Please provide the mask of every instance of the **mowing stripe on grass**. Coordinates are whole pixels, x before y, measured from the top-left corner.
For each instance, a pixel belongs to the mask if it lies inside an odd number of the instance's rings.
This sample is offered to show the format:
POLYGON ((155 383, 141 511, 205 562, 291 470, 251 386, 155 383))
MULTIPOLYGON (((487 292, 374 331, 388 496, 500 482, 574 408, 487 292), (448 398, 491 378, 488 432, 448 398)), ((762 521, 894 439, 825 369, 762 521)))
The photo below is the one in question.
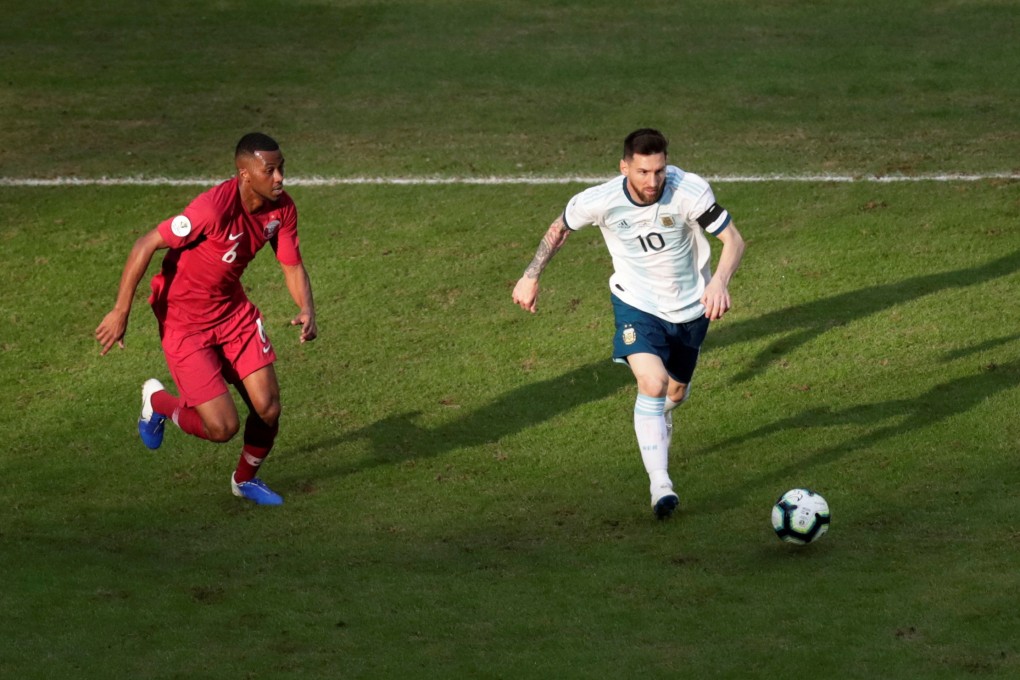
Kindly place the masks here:
MULTIPOLYGON (((597 176, 423 177, 300 177, 287 179, 287 184, 293 186, 390 185, 543 185, 566 184, 599 184, 614 176, 597 176)), ((953 173, 910 175, 837 175, 831 174, 809 175, 718 175, 705 177, 710 183, 753 183, 786 182, 817 183, 821 182, 846 183, 949 182, 971 182, 989 180, 1020 180, 1020 173, 1003 172, 968 174, 953 173)), ((89 178, 77 177, 35 178, 0 177, 0 186, 15 187, 110 186, 209 186, 227 178, 110 177, 89 178)))

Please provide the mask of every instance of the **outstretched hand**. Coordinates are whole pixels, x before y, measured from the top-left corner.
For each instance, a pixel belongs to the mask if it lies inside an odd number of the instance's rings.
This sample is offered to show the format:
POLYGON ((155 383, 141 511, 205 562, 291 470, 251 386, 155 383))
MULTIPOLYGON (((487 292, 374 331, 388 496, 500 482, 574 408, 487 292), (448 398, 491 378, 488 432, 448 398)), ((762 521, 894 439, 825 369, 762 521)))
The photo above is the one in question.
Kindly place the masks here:
POLYGON ((512 296, 513 302, 521 307, 521 308, 534 314, 537 310, 537 300, 539 289, 539 284, 537 279, 526 276, 524 276, 516 283, 512 296))
POLYGON ((103 319, 94 332, 96 340, 101 344, 101 356, 106 354, 112 348, 114 344, 118 345, 120 349, 124 349, 125 345, 123 339, 126 331, 127 321, 127 315, 116 310, 111 310, 103 319))
POLYGON ((293 326, 301 325, 300 342, 303 343, 314 340, 317 336, 317 327, 314 314, 306 312, 302 312, 292 319, 291 324, 293 326))
POLYGON ((706 287, 703 295, 701 301, 706 310, 706 315, 709 320, 716 320, 721 318, 731 308, 731 301, 727 287, 718 282, 718 279, 713 279, 706 287))

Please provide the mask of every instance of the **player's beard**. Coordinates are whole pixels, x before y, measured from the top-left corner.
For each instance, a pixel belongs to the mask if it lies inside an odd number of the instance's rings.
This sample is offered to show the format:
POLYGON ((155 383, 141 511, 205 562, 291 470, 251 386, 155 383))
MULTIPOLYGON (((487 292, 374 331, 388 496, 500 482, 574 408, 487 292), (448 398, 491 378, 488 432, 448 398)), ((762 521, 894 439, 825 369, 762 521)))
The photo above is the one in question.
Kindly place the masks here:
POLYGON ((647 190, 642 187, 637 187, 629 177, 627 179, 627 189, 632 199, 639 202, 643 205, 649 205, 658 201, 661 196, 665 183, 664 181, 654 188, 647 190))
POLYGON ((663 186, 661 185, 648 190, 637 190, 636 192, 643 204, 651 204, 656 202, 660 197, 662 192, 663 186))

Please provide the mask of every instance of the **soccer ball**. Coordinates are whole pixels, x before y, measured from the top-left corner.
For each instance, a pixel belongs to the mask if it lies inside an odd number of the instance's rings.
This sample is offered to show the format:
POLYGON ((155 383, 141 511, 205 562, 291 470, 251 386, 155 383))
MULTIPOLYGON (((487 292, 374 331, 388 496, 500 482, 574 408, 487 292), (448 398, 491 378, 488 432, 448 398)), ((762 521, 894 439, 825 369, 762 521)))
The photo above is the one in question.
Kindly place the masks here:
POLYGON ((799 545, 805 545, 819 539, 829 529, 830 515, 828 504, 822 496, 808 489, 798 488, 786 492, 778 499, 771 512, 772 525, 778 537, 784 541, 799 545))

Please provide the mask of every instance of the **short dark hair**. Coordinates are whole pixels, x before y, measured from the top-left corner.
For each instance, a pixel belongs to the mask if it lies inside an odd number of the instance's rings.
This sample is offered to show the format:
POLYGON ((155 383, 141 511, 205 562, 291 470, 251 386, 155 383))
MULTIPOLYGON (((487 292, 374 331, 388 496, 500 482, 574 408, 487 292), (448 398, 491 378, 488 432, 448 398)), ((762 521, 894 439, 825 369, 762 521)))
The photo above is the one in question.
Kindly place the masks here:
POLYGON ((264 133, 258 132, 252 132, 243 136, 239 141, 235 150, 235 158, 245 155, 252 155, 258 151, 278 151, 280 147, 274 139, 264 133))
POLYGON ((624 142, 623 159, 632 158, 635 154, 642 155, 654 155, 660 153, 667 154, 669 141, 660 131, 650 128, 643 128, 634 131, 627 136, 624 142))

